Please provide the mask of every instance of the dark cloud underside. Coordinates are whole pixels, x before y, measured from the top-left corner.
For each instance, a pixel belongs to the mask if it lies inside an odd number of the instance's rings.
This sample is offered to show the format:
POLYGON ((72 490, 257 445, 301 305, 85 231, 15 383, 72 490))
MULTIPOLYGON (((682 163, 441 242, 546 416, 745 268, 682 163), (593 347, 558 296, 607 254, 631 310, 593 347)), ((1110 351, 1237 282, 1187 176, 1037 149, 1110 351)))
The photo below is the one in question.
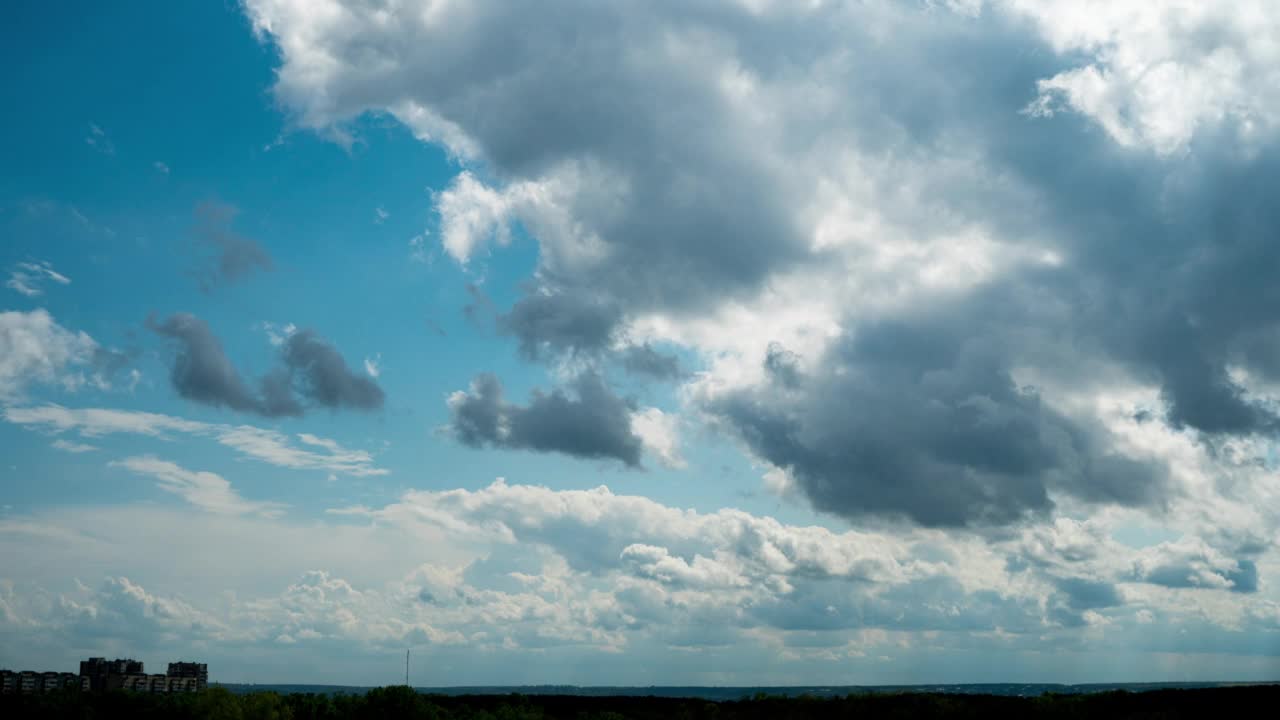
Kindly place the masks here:
POLYGON ((182 397, 201 403, 246 412, 268 414, 260 399, 244 382, 226 354, 220 340, 214 335, 202 319, 187 313, 178 313, 161 322, 150 321, 150 327, 154 332, 174 340, 177 350, 170 372, 170 383, 182 397))
POLYGON ((311 330, 298 331, 288 337, 281 348, 280 365, 266 374, 255 389, 244 381, 226 354, 222 344, 202 319, 187 313, 178 313, 161 322, 148 321, 153 331, 174 341, 176 350, 170 375, 171 384, 182 397, 208 405, 273 417, 303 415, 308 407, 371 411, 382 407, 385 395, 373 379, 353 372, 335 348, 311 330))
POLYGON ((660 380, 676 380, 684 376, 677 357, 657 351, 648 344, 627 346, 620 354, 622 366, 629 374, 648 377, 660 380))
POLYGON ((632 467, 639 467, 643 441, 631 431, 632 404, 614 394, 599 375, 587 371, 574 379, 566 389, 555 389, 549 392, 535 391, 526 406, 505 402, 501 382, 492 374, 482 374, 473 381, 470 393, 456 393, 450 400, 451 430, 460 442, 473 447, 493 447, 560 453, 586 459, 613 459, 632 467))
POLYGON ((1090 501, 1139 504, 1160 496, 1164 471, 1109 452, 1103 440, 1046 405, 1034 390, 1016 385, 1008 363, 1015 349, 985 322, 999 322, 1004 297, 974 298, 969 302, 920 316, 865 326, 821 360, 816 371, 801 374, 794 356, 772 345, 764 363, 787 391, 770 386, 733 392, 711 401, 707 408, 760 457, 790 471, 817 509, 850 517, 869 514, 898 515, 929 526, 1005 524, 1051 510, 1050 490, 1061 490, 1090 501))
POLYGON ((348 408, 362 410, 380 409, 384 401, 384 392, 372 378, 352 371, 335 348, 311 330, 302 330, 291 335, 283 346, 282 360, 294 380, 294 384, 300 394, 320 406, 332 409, 348 408))

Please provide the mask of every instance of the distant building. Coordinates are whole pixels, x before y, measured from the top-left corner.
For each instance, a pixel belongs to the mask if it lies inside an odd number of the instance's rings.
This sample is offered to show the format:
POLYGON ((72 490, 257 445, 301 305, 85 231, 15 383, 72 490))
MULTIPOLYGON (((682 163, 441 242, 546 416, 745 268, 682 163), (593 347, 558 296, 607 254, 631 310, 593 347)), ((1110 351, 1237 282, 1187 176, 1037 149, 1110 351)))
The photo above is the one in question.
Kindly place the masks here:
POLYGON ((108 688, 113 690, 118 689, 133 691, 146 692, 150 692, 150 678, 145 674, 132 674, 128 675, 119 675, 111 676, 108 682, 108 688))
POLYGON ((67 688, 80 689, 85 685, 81 677, 73 673, 61 672, 12 671, 6 670, 0 670, 0 694, 51 692, 67 688))
POLYGON ((117 688, 121 685, 117 682, 113 683, 110 678, 144 674, 144 664, 140 661, 129 659, 122 659, 108 660, 104 658, 90 658, 80 662, 80 676, 89 678, 90 690, 99 691, 117 688))
POLYGON ((0 670, 0 693, 8 694, 48 692, 64 689, 91 691, 125 690, 148 693, 194 693, 207 688, 208 673, 206 664, 191 662, 169 663, 167 674, 146 674, 141 660, 90 658, 80 662, 80 674, 53 671, 45 672, 0 670))
POLYGON ((169 663, 167 672, 167 676, 171 678, 187 679, 191 679, 195 680, 199 690, 203 690, 207 688, 208 676, 207 664, 202 663, 178 661, 169 663))
POLYGON ((137 692, 157 694, 180 693, 194 693, 201 689, 196 678, 171 677, 163 674, 132 674, 111 677, 108 684, 108 689, 118 689, 137 692))
POLYGON ((207 688, 207 682, 202 681, 197 678, 181 677, 167 677, 167 693, 180 693, 197 692, 207 688))

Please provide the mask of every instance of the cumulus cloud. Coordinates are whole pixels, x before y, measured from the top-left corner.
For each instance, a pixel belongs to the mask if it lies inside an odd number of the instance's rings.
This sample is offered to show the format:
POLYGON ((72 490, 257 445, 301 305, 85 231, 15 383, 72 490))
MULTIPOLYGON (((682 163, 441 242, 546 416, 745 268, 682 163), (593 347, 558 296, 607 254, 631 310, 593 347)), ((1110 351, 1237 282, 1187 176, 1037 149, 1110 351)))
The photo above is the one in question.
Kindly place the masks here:
POLYGON ((639 345, 631 345, 622 350, 619 354, 623 368, 630 374, 649 377, 660 380, 676 380, 684 375, 677 357, 657 351, 650 344, 644 343, 639 345))
POLYGON ((510 231, 508 226, 513 197, 519 195, 518 191, 502 195, 477 180, 472 173, 464 171, 457 176, 446 189, 437 193, 435 197, 435 207, 441 224, 441 243, 446 252, 464 266, 476 251, 490 236, 503 246, 510 242, 510 231))
POLYGON ((499 327, 518 338, 521 352, 530 359, 539 359, 547 349, 555 353, 595 351, 609 345, 622 314, 621 309, 608 301, 560 293, 532 294, 518 302, 511 311, 499 318, 499 327))
MULTIPOLYGON (((474 167, 435 197, 445 252, 467 264, 520 228, 539 242, 539 264, 525 294, 499 320, 527 356, 544 359, 617 347, 640 325, 645 337, 688 346, 709 364, 690 397, 755 456, 786 472, 817 509, 854 519, 882 513, 929 525, 999 525, 1048 515, 1063 502, 1161 509, 1180 489, 1170 479, 1170 458, 1140 454, 1098 424, 1092 410, 1115 386, 1155 384, 1154 422, 1212 445, 1274 434, 1278 421, 1269 389, 1280 375, 1272 306, 1277 218, 1267 193, 1276 172, 1275 97, 1251 88, 1273 86, 1274 63, 1258 29, 1280 21, 1272 5, 1157 2, 1135 5, 1000 1, 959 4, 973 13, 900 3, 605 6, 568 1, 515 12, 500 3, 406 3, 387 9, 342 2, 322 17, 277 0, 251 0, 245 5, 256 30, 282 50, 275 93, 303 125, 327 131, 367 112, 386 112, 474 167), (364 60, 370 47, 381 52, 376 71, 364 60), (591 42, 563 42, 568 31, 591 42)), ((471 399, 480 438, 501 438, 502 404, 471 399)))
POLYGON ((46 281, 51 281, 58 284, 67 285, 71 283, 70 279, 53 268, 52 264, 47 261, 36 261, 32 262, 20 262, 14 265, 10 272, 10 276, 5 286, 27 297, 37 297, 43 294, 42 284, 46 281))
POLYGON ((101 346, 83 331, 77 332, 63 328, 44 308, 28 312, 10 311, 0 312, 0 400, 11 401, 19 399, 30 385, 53 384, 71 392, 86 385, 104 389, 111 388, 113 379, 130 360, 127 354, 101 346))
POLYGON ((71 373, 72 368, 88 364, 97 345, 86 333, 69 331, 59 325, 47 311, 40 309, 26 313, 10 311, 0 313, 0 398, 11 398, 33 383, 60 383, 71 388, 78 384, 76 376, 71 373))
POLYGON ((404 22, 381 24, 366 8, 345 6, 330 19, 299 15, 288 4, 265 1, 246 4, 256 29, 273 37, 308 38, 296 45, 287 43, 276 93, 311 127, 328 127, 381 104, 425 139, 444 141, 457 156, 482 158, 502 183, 496 187, 467 172, 436 197, 445 250, 466 262, 487 239, 505 242, 516 219, 544 243, 539 286, 534 292, 592 300, 602 285, 629 305, 679 307, 755 289, 775 267, 800 258, 804 240, 785 212, 789 196, 767 180, 769 160, 740 149, 756 129, 732 107, 725 82, 736 68, 720 62, 721 38, 701 31, 713 23, 745 20, 744 10, 715 7, 705 22, 695 22, 696 14, 668 7, 660 11, 690 22, 688 32, 669 32, 674 26, 658 17, 640 19, 627 9, 572 5, 518 17, 498 5, 440 6, 425 15, 404 5, 404 22), (357 45, 391 47, 408 38, 431 38, 447 28, 456 42, 427 44, 432 49, 408 58, 391 52, 390 73, 378 81, 360 77, 364 100, 355 100, 354 87, 331 72, 317 72, 302 55, 321 51, 339 67, 347 66, 357 45), (550 42, 567 22, 596 39, 550 61, 538 53, 539 42, 511 41, 512 28, 523 27, 550 42), (393 84, 406 89, 394 100, 388 91, 393 84), (648 56, 646 63, 626 63, 625 57, 648 56), (479 56, 502 60, 477 63, 479 56))
POLYGON ((1222 598, 1230 594, 1249 594, 1259 592, 1256 550, 1227 541, 1213 544, 1190 532, 1174 539, 1136 548, 1112 536, 1107 523, 1094 519, 1083 521, 1057 518, 1053 523, 1023 528, 1018 539, 996 546, 1006 557, 1006 570, 1015 575, 1034 579, 1055 591, 1046 598, 1048 616, 1066 628, 1090 624, 1091 613, 1105 608, 1144 607, 1135 614, 1135 622, 1148 622, 1154 608, 1176 613, 1175 607, 1199 606, 1214 617, 1214 622, 1226 627, 1238 624, 1238 609, 1220 599, 1206 602, 1206 594, 1222 598))
MULTIPOLYGON (((1118 619, 1136 619, 1137 610, 1153 608, 1178 615, 1202 606, 1179 599, 1180 592, 1214 593, 1221 599, 1234 590, 1222 583, 1186 588, 1151 583, 1134 575, 1137 559, 1166 550, 1139 550, 1117 543, 1103 528, 1062 520, 1052 526, 1030 526, 1022 536, 995 541, 926 531, 843 531, 783 524, 774 519, 726 509, 709 514, 679 509, 642 497, 614 494, 606 489, 554 491, 547 488, 499 482, 478 490, 414 491, 382 509, 354 508, 345 512, 396 527, 435 526, 462 540, 492 543, 514 549, 535 546, 564 559, 573 578, 612 578, 614 598, 628 633, 666 623, 711 623, 718 626, 837 633, 844 630, 874 628, 907 631, 1005 632, 1028 637, 1118 619)), ((449 603, 455 591, 432 586, 427 591, 433 603, 449 603)), ((1258 599, 1251 606, 1264 613, 1269 601, 1258 599)), ((1239 621, 1224 615, 1216 620, 1225 626, 1239 621)), ((556 583, 563 571, 548 579, 526 581, 556 583)))
POLYGON ((1133 579, 1173 588, 1216 588, 1245 593, 1256 592, 1258 588, 1258 573, 1255 561, 1248 558, 1230 558, 1221 551, 1196 538, 1184 538, 1179 541, 1164 543, 1148 548, 1138 554, 1133 563, 1133 579))
POLYGON ((93 597, 91 604, 80 605, 73 600, 66 602, 65 610, 80 622, 87 623, 108 633, 114 634, 137 630, 139 625, 150 628, 161 637, 170 638, 176 633, 198 638, 209 630, 218 628, 220 624, 213 618, 179 599, 153 595, 126 577, 108 577, 93 597))
POLYGON ((148 321, 153 331, 174 340, 177 350, 170 373, 171 384, 181 396, 201 403, 270 417, 301 416, 306 410, 305 403, 334 410, 342 409, 373 410, 381 408, 385 395, 373 377, 355 374, 337 350, 312 330, 296 330, 290 324, 283 335, 276 336, 272 327, 268 327, 269 336, 280 349, 280 365, 266 374, 255 389, 246 383, 225 353, 221 343, 202 319, 188 313, 178 313, 162 321, 148 321))
POLYGON ((482 374, 473 380, 470 391, 457 391, 447 399, 451 417, 449 429, 460 442, 473 447, 495 447, 560 453, 588 459, 615 459, 630 467, 639 467, 644 441, 633 429, 631 403, 613 393, 598 374, 587 370, 569 383, 567 390, 559 388, 546 392, 535 389, 528 404, 523 406, 506 402, 500 380, 491 374, 482 374))
POLYGON ((797 527, 734 510, 704 514, 665 505, 641 496, 613 494, 604 486, 593 489, 558 491, 532 485, 510 485, 501 479, 480 490, 415 491, 383 509, 366 513, 393 523, 437 522, 462 535, 506 543, 532 543, 549 546, 567 559, 572 568, 589 572, 656 559, 652 545, 692 560, 699 554, 732 564, 738 571, 780 576, 806 575, 884 580, 903 579, 927 565, 911 559, 909 545, 880 535, 850 531, 838 533, 819 527, 797 527))
MULTIPOLYGON (((387 654, 425 645, 442 673, 485 657, 485 673, 536 657, 619 664, 619 673, 641 661, 662 667, 687 655, 742 660, 717 670, 747 680, 755 673, 844 673, 892 664, 904 671, 940 654, 989 657, 994 646, 1032 664, 1069 650, 1070 666, 1119 653, 1146 661, 1177 652, 1184 663, 1211 649, 1209 667, 1250 668, 1250 656, 1270 663, 1266 649, 1278 636, 1272 599, 1219 586, 1174 587, 1135 580, 1131 561, 1144 551, 1116 545, 1102 524, 1062 521, 995 542, 911 528, 832 530, 729 509, 701 512, 607 489, 563 490, 499 481, 477 489, 413 490, 380 507, 346 508, 316 522, 267 521, 253 513, 214 514, 183 507, 71 508, 0 518, 0 547, 9 557, 43 559, 14 567, 15 583, 0 581, 0 631, 14 648, 54 636, 96 647, 111 642, 147 644, 159 637, 204 647, 210 662, 267 655, 283 645, 324 665, 344 656, 343 673, 383 673, 387 654), (68 556, 109 578, 99 587, 48 590, 68 556), (171 554, 137 552, 175 536, 189 542, 184 551, 199 562, 192 581, 175 581, 171 554), (263 546, 274 550, 250 569, 234 559, 263 546), (1182 632, 1152 633, 1145 624, 1153 618, 1182 632), (1006 565, 1007 556, 1037 557, 1023 567, 1006 565), (131 568, 128 582, 121 579, 123 558, 131 568), (1235 603, 1235 612, 1220 612, 1224 599, 1235 603), (1081 633, 1081 628, 1104 626, 1106 633, 1081 633)), ((975 682, 960 663, 948 679, 975 682)))
MULTIPOLYGON (((96 588, 79 583, 74 591, 58 593, 42 592, 43 588, 22 588, 28 593, 38 593, 44 607, 27 607, 17 619, 25 625, 28 632, 38 632, 61 643, 76 643, 115 651, 127 649, 130 653, 152 652, 168 647, 232 640, 237 635, 216 613, 199 609, 189 601, 179 597, 152 592, 124 575, 106 577, 96 588)), ((17 639, 28 643, 28 638, 18 634, 17 639)))
POLYGON ((1259 39, 1280 26, 1280 18, 1271 4, 1257 0, 1240 3, 1209 3, 1172 0, 1137 4, 1051 0, 1047 2, 1011 2, 1002 4, 1031 20, 1056 53, 1078 53, 1089 61, 1038 81, 1038 98, 1028 107, 1032 114, 1051 115, 1060 106, 1092 118, 1117 142, 1126 146, 1144 146, 1165 155, 1182 149, 1198 135, 1211 135, 1226 128, 1248 143, 1274 133, 1280 110, 1280 97, 1271 91, 1277 79, 1272 48, 1259 39))
POLYGON ((764 368, 768 376, 785 387, 794 388, 800 384, 800 356, 776 342, 771 342, 767 349, 764 361, 764 368))
POLYGON ((632 431, 636 436, 640 437, 646 448, 652 454, 666 467, 679 469, 688 465, 680 453, 679 417, 666 413, 657 408, 650 407, 635 411, 632 415, 632 431))
POLYGON ((270 271, 275 267, 270 255, 257 241, 243 236, 234 231, 231 226, 239 211, 237 207, 213 201, 205 201, 196 206, 195 213, 196 222, 194 232, 195 238, 204 250, 213 252, 197 272, 197 278, 202 289, 206 292, 240 281, 256 271, 270 271))
POLYGON ((1048 514, 1051 489, 1104 503, 1138 504, 1161 496, 1164 469, 1113 452, 1107 438, 1046 406, 1034 389, 1020 387, 1005 363, 1006 351, 987 340, 977 344, 971 339, 983 329, 956 323, 943 312, 941 318, 865 326, 856 337, 834 346, 817 373, 800 373, 796 358, 772 345, 764 361, 769 373, 790 391, 780 392, 770 385, 716 394, 705 405, 758 456, 787 471, 818 508, 848 516, 863 514, 900 514, 927 525, 1006 524, 1030 514, 1048 514))

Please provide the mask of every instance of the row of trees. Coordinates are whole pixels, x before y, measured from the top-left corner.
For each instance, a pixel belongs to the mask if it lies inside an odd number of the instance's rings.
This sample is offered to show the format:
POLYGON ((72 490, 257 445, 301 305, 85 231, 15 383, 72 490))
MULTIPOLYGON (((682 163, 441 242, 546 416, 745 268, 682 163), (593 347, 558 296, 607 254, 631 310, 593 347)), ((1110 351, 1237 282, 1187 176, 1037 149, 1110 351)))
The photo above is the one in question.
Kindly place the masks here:
POLYGON ((1139 693, 1113 692, 1088 695, 1047 695, 1036 698, 919 693, 851 695, 843 698, 781 698, 761 695, 749 700, 722 702, 651 697, 505 696, 445 696, 420 694, 406 687, 379 688, 362 694, 323 694, 256 692, 236 695, 221 687, 190 695, 151 695, 125 692, 97 693, 62 692, 43 695, 0 695, 0 718, 73 718, 79 720, 151 719, 202 720, 773 720, 826 720, 830 718, 1108 718, 1116 717, 1171 718, 1207 717, 1224 713, 1269 714, 1280 698, 1280 685, 1192 690, 1165 690, 1139 693))

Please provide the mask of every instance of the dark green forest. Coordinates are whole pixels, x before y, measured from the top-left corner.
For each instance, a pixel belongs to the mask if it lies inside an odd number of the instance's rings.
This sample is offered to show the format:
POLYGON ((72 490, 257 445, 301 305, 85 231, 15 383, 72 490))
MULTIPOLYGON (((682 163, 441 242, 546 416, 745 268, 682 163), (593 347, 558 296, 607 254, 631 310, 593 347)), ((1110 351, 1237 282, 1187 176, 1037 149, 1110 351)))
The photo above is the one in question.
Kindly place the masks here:
POLYGON ((95 693, 66 692, 41 695, 0 695, 0 718, 75 718, 83 720, 129 719, 260 720, 809 720, 833 718, 1196 718, 1227 714, 1238 716, 1269 716, 1280 699, 1280 685, 1223 688, 1162 690, 1135 693, 1123 691, 1088 694, 1048 694, 1033 698, 967 694, 903 693, 856 694, 838 698, 789 698, 760 695, 750 699, 724 702, 656 697, 598 697, 539 695, 495 695, 451 696, 422 694, 407 687, 378 688, 362 694, 326 694, 257 692, 237 694, 218 687, 198 694, 165 696, 123 692, 95 693))

